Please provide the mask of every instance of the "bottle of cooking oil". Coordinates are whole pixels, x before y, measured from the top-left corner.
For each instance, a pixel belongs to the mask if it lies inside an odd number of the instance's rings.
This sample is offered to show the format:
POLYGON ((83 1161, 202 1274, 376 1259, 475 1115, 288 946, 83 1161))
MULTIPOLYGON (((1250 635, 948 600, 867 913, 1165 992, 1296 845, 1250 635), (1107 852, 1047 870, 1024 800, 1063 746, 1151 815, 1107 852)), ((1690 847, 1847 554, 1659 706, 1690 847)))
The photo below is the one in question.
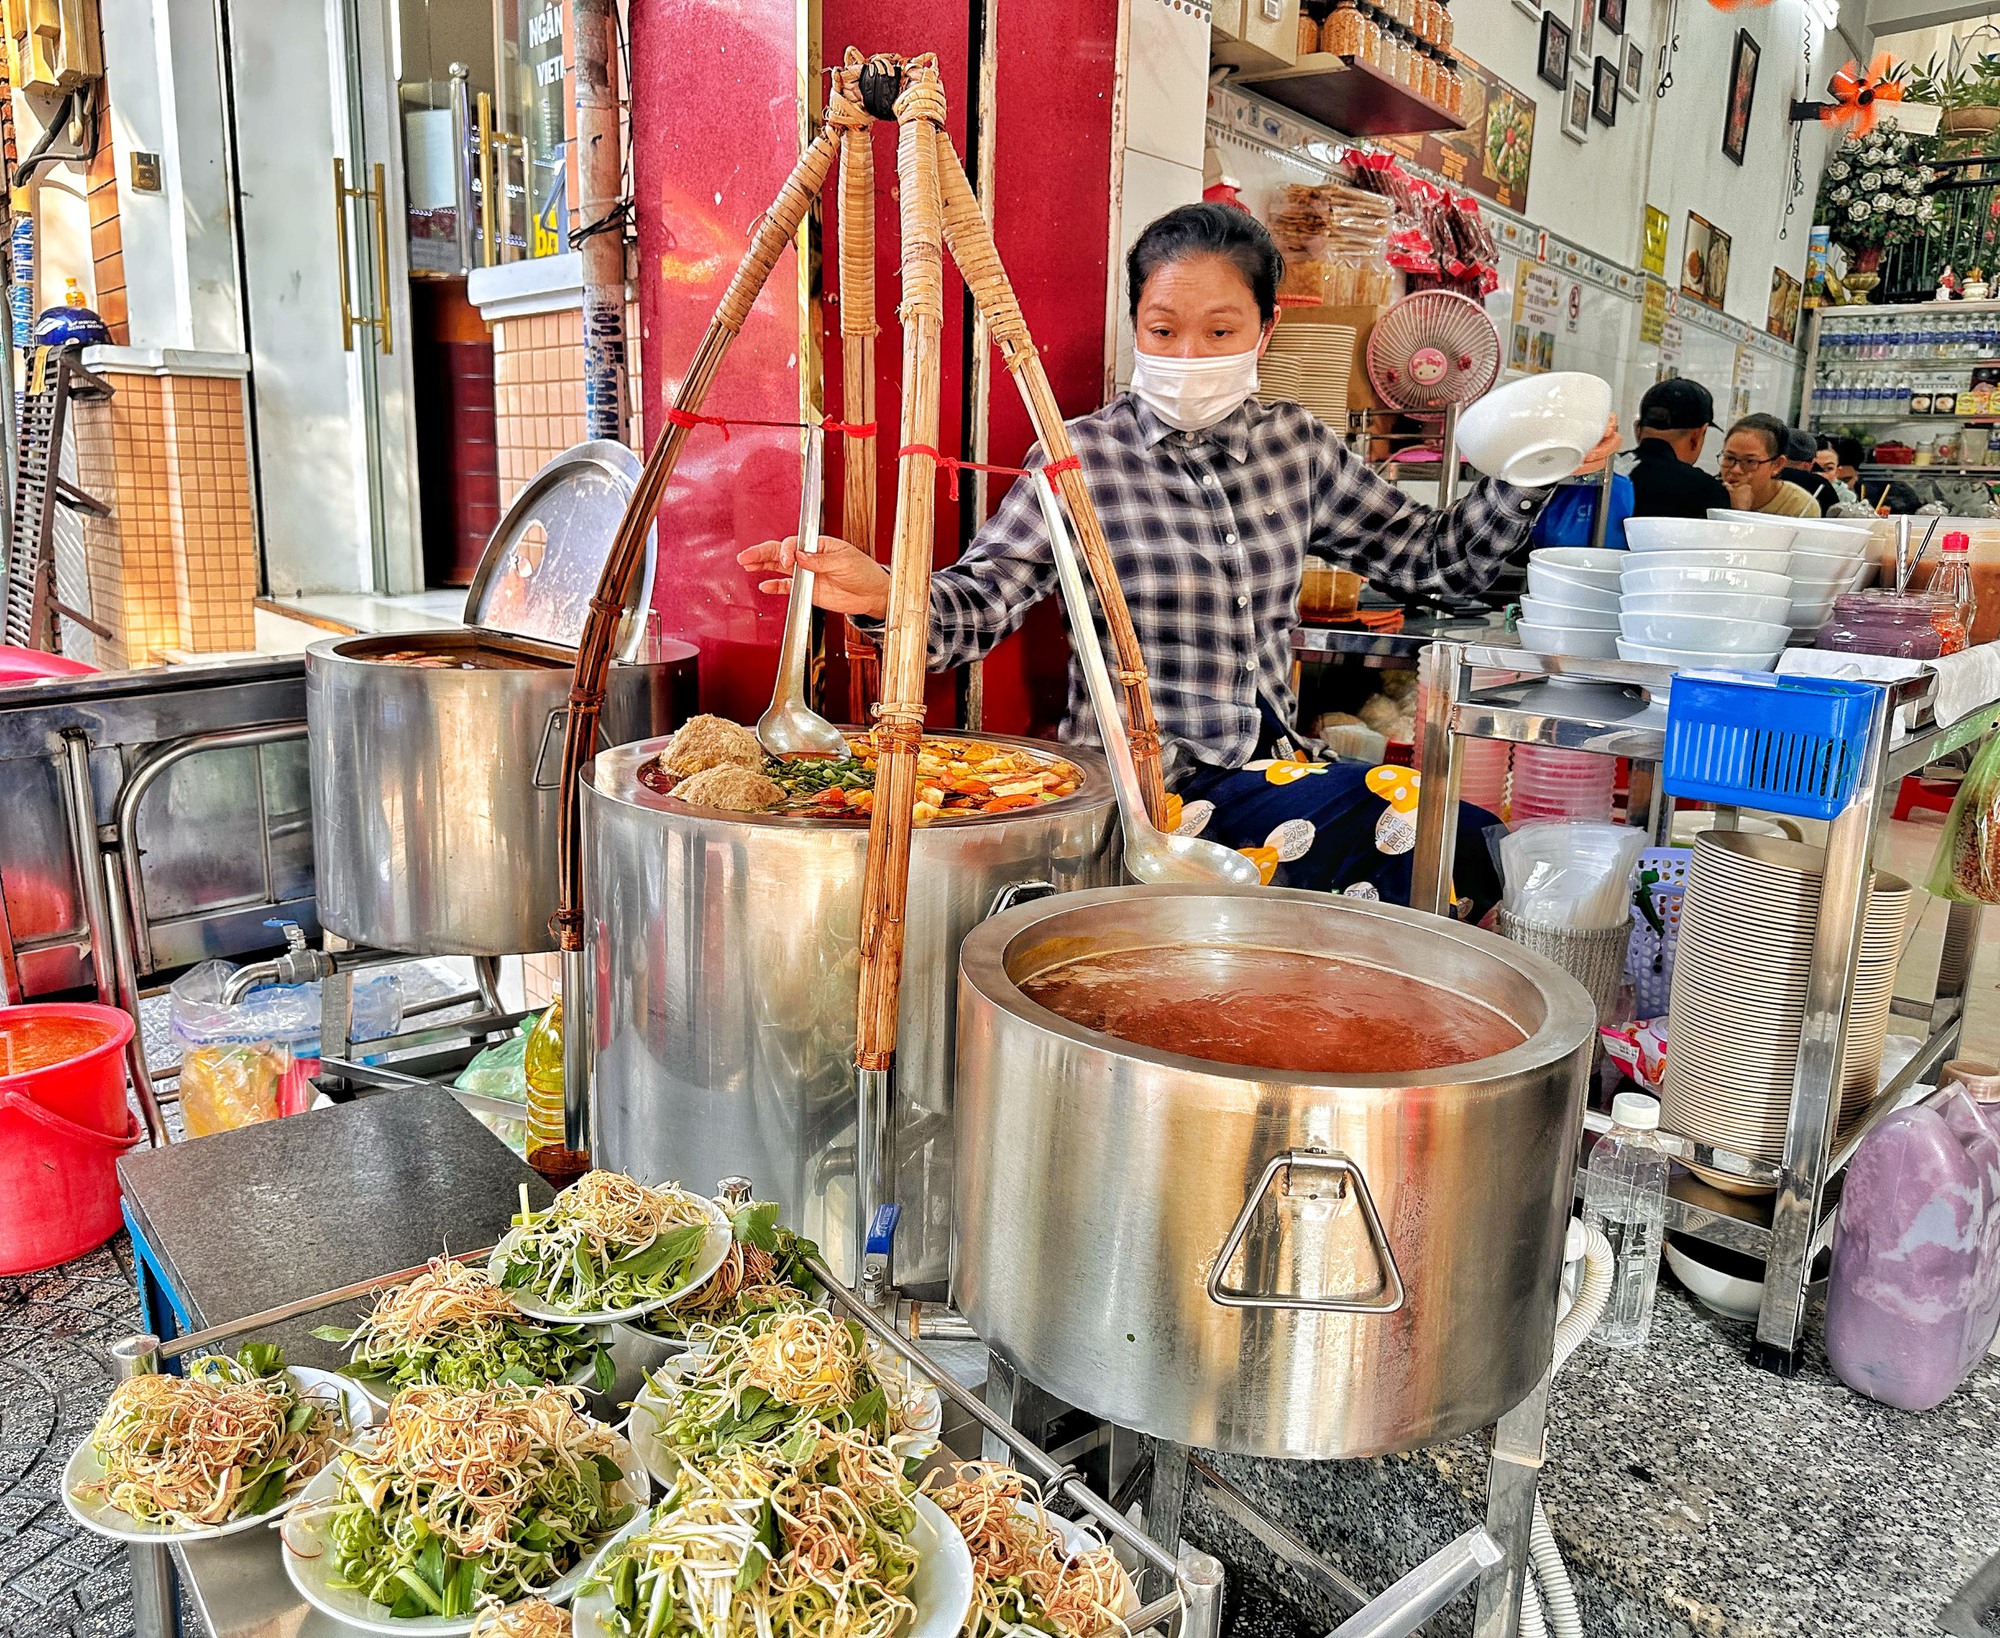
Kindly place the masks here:
POLYGON ((527 1153, 531 1160, 540 1149, 563 1149, 565 1142, 565 1100, 562 996, 558 993, 530 1030, 524 1056, 525 1077, 528 1089, 528 1132, 527 1153))

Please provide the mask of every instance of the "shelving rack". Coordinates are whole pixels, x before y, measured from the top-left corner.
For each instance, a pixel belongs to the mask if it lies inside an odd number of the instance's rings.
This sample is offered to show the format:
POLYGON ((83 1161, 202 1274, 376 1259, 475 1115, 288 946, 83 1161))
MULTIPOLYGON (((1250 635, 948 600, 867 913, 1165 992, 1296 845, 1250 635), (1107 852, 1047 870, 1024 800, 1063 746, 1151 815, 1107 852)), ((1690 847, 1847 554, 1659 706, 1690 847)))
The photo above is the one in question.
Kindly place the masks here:
MULTIPOLYGON (((1878 826, 1902 779, 1985 734, 2000 721, 1998 700, 1944 727, 1932 713, 1934 680, 1927 676, 1877 686, 1860 777, 1846 807, 1829 823, 1824 877, 1798 1062, 1781 1162, 1741 1155, 1674 1134, 1662 1134, 1675 1156, 1772 1191, 1767 1222, 1758 1204, 1677 1176, 1668 1201, 1667 1229, 1762 1258, 1767 1273, 1752 1358, 1787 1376, 1796 1370, 1814 1259, 1832 1242, 1834 1186, 1863 1137, 1954 1052, 1962 1029, 1965 986, 1977 938, 1981 906, 1951 905, 1937 980, 1928 1003, 1897 999, 1895 1014, 1923 1024, 1923 1043, 1849 1131, 1836 1140, 1840 1071, 1878 826), (1890 733, 1900 714, 1913 724, 1898 737, 1890 733)), ((1436 641, 1426 647, 1420 664, 1426 701, 1420 726, 1419 763, 1424 791, 1448 796, 1420 804, 1412 890, 1413 907, 1447 913, 1456 828, 1448 821, 1456 802, 1465 739, 1489 739, 1627 757, 1636 767, 1656 768, 1665 751, 1669 667, 1536 655, 1512 646, 1436 641), (1529 674, 1500 686, 1475 687, 1474 672, 1492 669, 1529 674)), ((1735 828, 1737 809, 1721 808, 1717 826, 1735 828)), ((1663 832, 1672 809, 1669 802, 1657 805, 1663 832)))

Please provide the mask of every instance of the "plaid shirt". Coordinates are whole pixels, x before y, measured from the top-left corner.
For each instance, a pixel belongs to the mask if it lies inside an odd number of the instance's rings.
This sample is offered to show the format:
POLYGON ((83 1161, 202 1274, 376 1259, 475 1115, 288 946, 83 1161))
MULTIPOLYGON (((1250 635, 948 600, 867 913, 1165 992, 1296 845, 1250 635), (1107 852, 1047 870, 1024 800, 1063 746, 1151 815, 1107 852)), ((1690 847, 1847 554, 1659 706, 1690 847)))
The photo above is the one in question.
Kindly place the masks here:
MULTIPOLYGON (((1068 425, 1145 657, 1170 781, 1200 764, 1230 769, 1255 757, 1262 726, 1260 695, 1287 726, 1293 717, 1290 638, 1307 550, 1343 563, 1372 582, 1409 594, 1467 594, 1483 589, 1525 540, 1548 493, 1481 481, 1447 513, 1416 504, 1345 448, 1326 425, 1297 405, 1248 402, 1216 426, 1193 433, 1175 432, 1127 393, 1068 425)), ((1019 626, 1030 606, 1059 589, 1042 513, 1030 479, 1017 481, 960 560, 932 575, 929 666, 937 671, 978 659, 1019 626)), ((1063 740, 1095 746, 1099 738, 1079 668, 1072 658, 1063 740)), ((1045 456, 1037 445, 1027 463, 1039 468, 1045 456)))

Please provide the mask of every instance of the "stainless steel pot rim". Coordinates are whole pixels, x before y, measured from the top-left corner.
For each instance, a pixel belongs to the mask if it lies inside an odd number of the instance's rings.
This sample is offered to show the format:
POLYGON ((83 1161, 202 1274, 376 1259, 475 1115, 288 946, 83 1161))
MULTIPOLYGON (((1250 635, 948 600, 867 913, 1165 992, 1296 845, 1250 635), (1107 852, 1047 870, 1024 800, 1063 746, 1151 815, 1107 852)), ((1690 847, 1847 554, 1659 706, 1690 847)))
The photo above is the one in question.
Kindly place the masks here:
POLYGON ((1199 885, 1129 886, 1067 893, 1017 906, 981 922, 965 939, 960 956, 961 981, 997 1005, 1016 1009, 1040 1028, 1072 1042, 1215 1083, 1218 1089, 1331 1087, 1367 1091, 1407 1091, 1434 1072, 1437 1085, 1463 1088, 1532 1073, 1591 1039, 1597 1030, 1595 1003, 1571 975, 1555 963, 1495 933, 1397 906, 1298 889, 1267 887, 1237 889, 1199 885), (1015 941, 1041 922, 1131 900, 1199 897, 1291 902, 1312 909, 1375 917, 1435 935, 1445 931, 1532 979, 1548 1001, 1548 1013, 1540 1028, 1514 1047, 1493 1056, 1440 1067, 1436 1072, 1396 1071, 1364 1075, 1333 1075, 1266 1069, 1180 1055, 1088 1029, 1028 999, 1006 973, 1007 956, 1015 941))
MULTIPOLYGON (((637 779, 639 767, 666 747, 671 736, 662 736, 615 747, 599 753, 585 775, 585 791, 615 803, 722 827, 828 832, 866 832, 870 822, 866 816, 744 813, 693 805, 653 790, 637 779)), ((1024 749, 1072 763, 1085 775, 1077 791, 1056 801, 994 814, 957 818, 913 831, 913 839, 934 830, 945 832, 993 828, 1008 821, 1033 820, 1109 805, 1113 799, 1106 764, 1097 750, 1007 735, 940 730, 941 735, 1024 749)))

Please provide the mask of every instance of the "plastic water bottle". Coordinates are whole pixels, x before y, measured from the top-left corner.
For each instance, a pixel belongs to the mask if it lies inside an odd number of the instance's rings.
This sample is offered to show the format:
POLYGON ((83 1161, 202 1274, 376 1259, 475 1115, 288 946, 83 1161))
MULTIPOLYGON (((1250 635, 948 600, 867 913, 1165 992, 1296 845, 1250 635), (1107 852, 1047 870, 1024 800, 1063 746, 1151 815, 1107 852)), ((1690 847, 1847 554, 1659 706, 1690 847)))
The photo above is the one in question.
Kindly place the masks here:
POLYGON ((1662 1248, 1669 1161, 1656 1136, 1660 1114, 1659 1101, 1643 1093, 1629 1092, 1615 1096, 1612 1108, 1613 1129, 1598 1140, 1590 1155, 1585 1179, 1584 1219, 1602 1229, 1615 1252, 1616 1264, 1611 1296, 1593 1335, 1608 1348, 1642 1347, 1650 1330, 1662 1248))

